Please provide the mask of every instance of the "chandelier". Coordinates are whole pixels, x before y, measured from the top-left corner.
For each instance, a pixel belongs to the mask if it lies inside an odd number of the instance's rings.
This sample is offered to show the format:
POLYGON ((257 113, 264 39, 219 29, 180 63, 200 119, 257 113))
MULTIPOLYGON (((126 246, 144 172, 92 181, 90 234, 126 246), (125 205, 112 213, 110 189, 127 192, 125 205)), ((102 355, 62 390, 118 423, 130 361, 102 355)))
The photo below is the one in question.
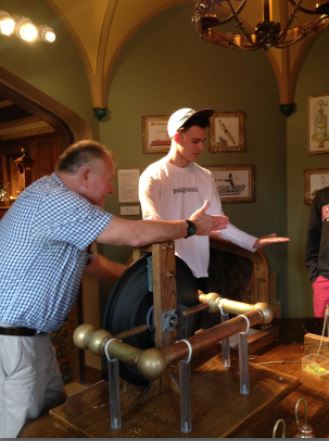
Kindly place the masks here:
POLYGON ((249 51, 260 49, 268 50, 273 47, 281 49, 287 48, 301 40, 312 36, 329 26, 329 0, 285 0, 285 6, 287 13, 285 20, 281 22, 273 21, 273 5, 278 6, 280 0, 262 0, 262 16, 263 20, 253 27, 240 17, 249 0, 197 0, 192 17, 192 21, 201 38, 227 48, 237 48, 249 51), (235 33, 219 30, 218 27, 232 21, 240 32, 235 33), (300 19, 306 15, 314 17, 311 21, 299 25, 295 25, 298 13, 300 19))
POLYGON ((50 43, 54 43, 56 36, 52 28, 46 25, 38 25, 32 22, 29 18, 12 16, 5 11, 0 11, 0 35, 8 36, 15 35, 19 38, 29 43, 32 43, 36 41, 44 41, 50 43))

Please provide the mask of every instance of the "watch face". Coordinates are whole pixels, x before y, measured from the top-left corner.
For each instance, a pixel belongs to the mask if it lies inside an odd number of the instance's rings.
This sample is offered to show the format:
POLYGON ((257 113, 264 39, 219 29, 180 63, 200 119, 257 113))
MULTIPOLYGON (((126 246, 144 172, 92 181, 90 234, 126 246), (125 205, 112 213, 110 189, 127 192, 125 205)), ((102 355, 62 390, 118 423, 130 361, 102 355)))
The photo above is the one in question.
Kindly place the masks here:
POLYGON ((195 234, 196 232, 196 227, 194 223, 188 220, 187 223, 188 223, 187 232, 187 237, 188 237, 195 234))

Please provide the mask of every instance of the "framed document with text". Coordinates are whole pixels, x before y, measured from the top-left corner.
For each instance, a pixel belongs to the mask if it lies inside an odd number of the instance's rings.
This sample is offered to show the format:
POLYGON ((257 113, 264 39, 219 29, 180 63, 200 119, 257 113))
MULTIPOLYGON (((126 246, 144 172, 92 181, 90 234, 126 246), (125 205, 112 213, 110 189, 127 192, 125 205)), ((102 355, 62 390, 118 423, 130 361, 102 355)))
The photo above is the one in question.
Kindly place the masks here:
POLYGON ((168 116, 142 116, 142 122, 143 144, 143 149, 145 153, 163 153, 168 151, 171 143, 170 139, 167 133, 167 128, 168 116))

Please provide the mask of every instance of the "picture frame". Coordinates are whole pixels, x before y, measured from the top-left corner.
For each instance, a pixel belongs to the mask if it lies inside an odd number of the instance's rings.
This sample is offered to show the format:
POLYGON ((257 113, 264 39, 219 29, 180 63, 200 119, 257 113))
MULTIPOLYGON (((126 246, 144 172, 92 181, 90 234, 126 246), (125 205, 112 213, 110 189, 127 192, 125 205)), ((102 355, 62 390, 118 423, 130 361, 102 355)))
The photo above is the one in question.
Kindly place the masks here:
POLYGON ((167 130, 167 125, 169 116, 164 115, 150 116, 142 116, 142 127, 143 145, 143 149, 144 153, 163 153, 168 152, 170 147, 171 141, 168 135, 167 130))
POLYGON ((255 169, 254 165, 224 165, 222 166, 206 166, 212 172, 219 195, 223 203, 248 202, 255 202, 255 169))
POLYGON ((245 137, 245 112, 241 111, 236 112, 216 112, 210 119, 210 135, 209 152, 233 152, 244 151, 246 150, 245 137))
POLYGON ((307 144, 307 153, 310 155, 328 153, 329 151, 329 93, 326 94, 310 96, 308 97, 307 116, 307 135, 308 139, 307 144))
POLYGON ((304 169, 304 204, 310 205, 314 198, 316 191, 329 185, 329 168, 320 168, 316 169, 304 169))

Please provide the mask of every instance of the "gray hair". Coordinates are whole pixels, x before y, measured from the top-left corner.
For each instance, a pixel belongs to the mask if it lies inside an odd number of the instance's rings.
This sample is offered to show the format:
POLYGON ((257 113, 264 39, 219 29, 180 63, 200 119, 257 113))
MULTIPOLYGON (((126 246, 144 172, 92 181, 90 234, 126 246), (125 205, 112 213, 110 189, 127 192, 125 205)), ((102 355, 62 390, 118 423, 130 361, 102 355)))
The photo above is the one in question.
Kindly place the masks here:
POLYGON ((68 173, 75 173, 77 169, 84 165, 89 163, 95 159, 99 159, 103 160, 108 157, 112 162, 114 168, 115 164, 115 160, 111 151, 104 145, 92 140, 81 140, 69 146, 60 156, 57 165, 56 170, 68 173))

